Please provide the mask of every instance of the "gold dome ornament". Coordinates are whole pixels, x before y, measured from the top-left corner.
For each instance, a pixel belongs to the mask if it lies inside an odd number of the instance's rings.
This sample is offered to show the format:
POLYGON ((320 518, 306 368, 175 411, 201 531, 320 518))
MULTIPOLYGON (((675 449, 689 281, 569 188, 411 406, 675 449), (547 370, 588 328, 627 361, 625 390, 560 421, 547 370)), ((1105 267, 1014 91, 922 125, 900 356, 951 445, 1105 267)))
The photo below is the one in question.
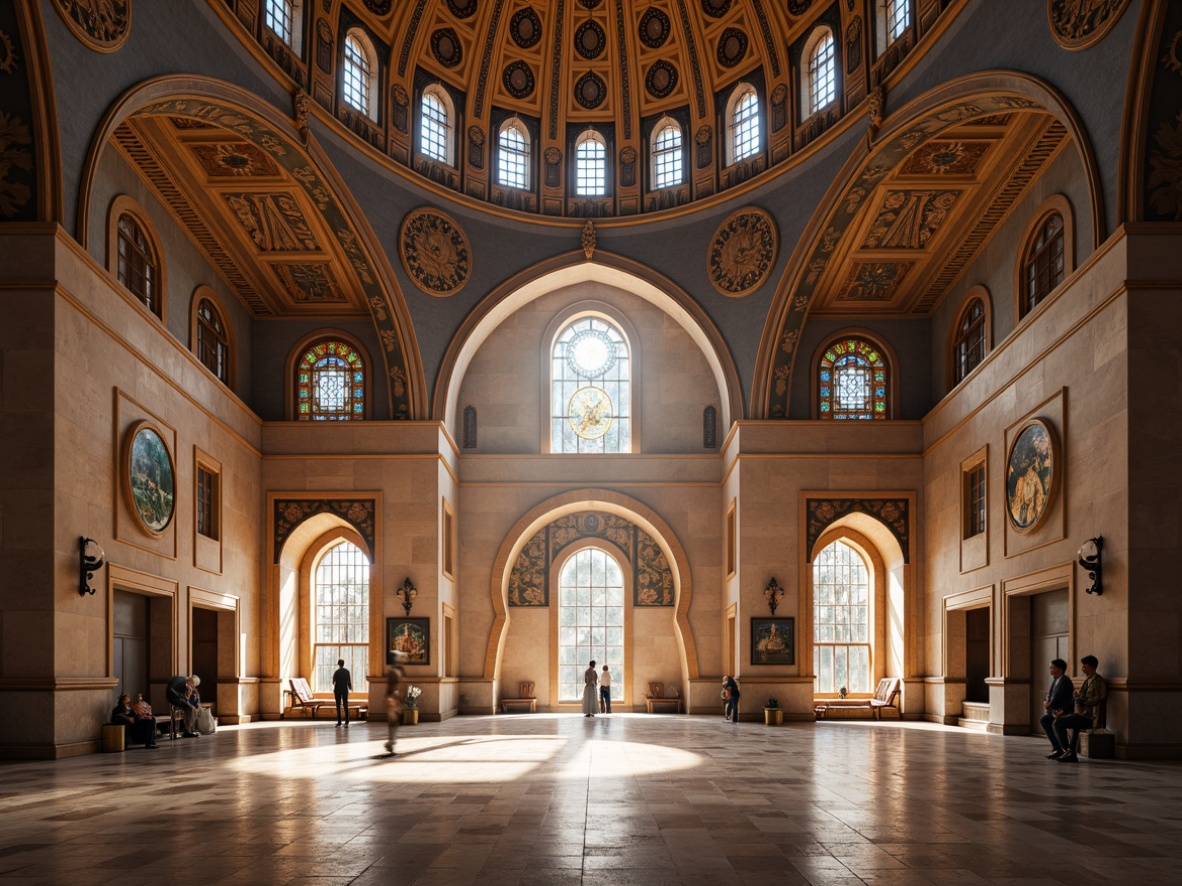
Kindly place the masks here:
POLYGON ((399 250, 403 265, 408 275, 421 290, 433 296, 449 296, 459 291, 466 283, 471 270, 470 249, 466 236, 457 223, 447 215, 432 208, 419 208, 408 214, 402 225, 399 238, 399 250))
POLYGON ((590 440, 601 438, 606 434, 612 424, 612 402, 610 396, 603 389, 591 386, 587 386, 579 389, 572 395, 568 405, 568 419, 572 428, 579 437, 590 440))
POLYGON ((755 207, 747 207, 734 213, 723 222, 714 235, 707 257, 707 272, 712 283, 719 292, 730 297, 742 297, 758 289, 767 279, 775 263, 778 247, 778 232, 774 221, 768 213, 755 207))

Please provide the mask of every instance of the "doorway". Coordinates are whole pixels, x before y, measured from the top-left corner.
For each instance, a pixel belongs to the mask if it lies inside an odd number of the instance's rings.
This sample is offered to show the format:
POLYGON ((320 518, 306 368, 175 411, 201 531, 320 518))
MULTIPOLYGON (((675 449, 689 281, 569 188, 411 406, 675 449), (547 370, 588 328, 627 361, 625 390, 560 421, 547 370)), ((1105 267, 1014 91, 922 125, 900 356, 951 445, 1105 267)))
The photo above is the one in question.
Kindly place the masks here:
POLYGON ((115 588, 113 600, 113 675, 117 681, 112 706, 121 693, 128 693, 134 702, 137 693, 143 693, 146 698, 150 698, 149 667, 149 598, 115 588))
POLYGON ((212 703, 217 711, 218 669, 219 654, 218 637, 218 612, 199 608, 192 608, 192 672, 201 677, 200 692, 202 703, 212 703))
POLYGON ((1069 639, 1070 611, 1068 592, 1065 588, 1031 596, 1031 668, 1031 734, 1043 735, 1038 722, 1045 712, 1043 702, 1049 682, 1049 662, 1058 657, 1070 663, 1069 639))
POLYGON ((990 636, 991 608, 986 607, 969 610, 965 613, 965 667, 966 688, 965 702, 989 703, 989 690, 986 680, 990 674, 990 636))

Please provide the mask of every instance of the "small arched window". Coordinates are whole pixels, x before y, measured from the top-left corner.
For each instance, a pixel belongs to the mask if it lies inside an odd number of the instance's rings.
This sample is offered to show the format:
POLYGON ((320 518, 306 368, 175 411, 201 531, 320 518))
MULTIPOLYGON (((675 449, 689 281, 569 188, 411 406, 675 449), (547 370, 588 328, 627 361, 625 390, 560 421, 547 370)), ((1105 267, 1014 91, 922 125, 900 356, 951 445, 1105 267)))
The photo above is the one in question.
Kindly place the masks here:
POLYGON ((807 105, 810 115, 819 112, 833 102, 836 96, 836 69, 835 42, 831 31, 827 28, 821 28, 810 43, 811 47, 807 52, 808 66, 808 88, 807 105))
POLYGON ((303 4, 302 0, 266 0, 265 9, 265 25, 285 43, 292 48, 298 48, 301 38, 302 10, 303 4))
POLYGON ((161 308, 159 278, 159 263, 155 249, 137 219, 130 214, 120 215, 117 226, 117 237, 118 241, 117 280, 126 288, 157 317, 161 317, 161 308))
POLYGON ((741 161, 757 154, 761 149, 761 115, 759 97, 754 87, 748 84, 744 84, 737 87, 728 104, 729 160, 731 164, 741 161))
POLYGON ((987 344, 987 318, 985 302, 980 298, 973 298, 963 310, 957 323, 956 334, 953 345, 953 385, 958 384, 981 363, 985 356, 987 344))
POLYGON ((342 92, 344 100, 350 106, 373 119, 377 120, 375 79, 377 71, 376 55, 368 39, 361 31, 355 29, 348 32, 344 45, 342 80, 342 92))
POLYGON ((652 178, 654 188, 658 189, 676 186, 684 182, 684 165, 683 138, 681 128, 677 122, 669 118, 663 118, 655 127, 651 142, 652 178))
POLYGON ((820 419, 858 420, 885 419, 890 418, 890 367, 880 348, 868 340, 857 337, 844 337, 833 342, 822 352, 817 374, 818 412, 820 419))
POLYGON ((581 196, 604 196, 607 191, 606 168, 606 144, 602 136, 593 130, 589 130, 579 137, 576 147, 576 195, 581 196))
POLYGON ((555 339, 551 352, 551 377, 550 416, 552 453, 625 453, 631 451, 631 360, 627 341, 615 324, 600 316, 583 316, 566 325, 555 339))
POLYGON ((1062 216, 1056 212, 1049 215, 1041 225, 1026 251, 1023 264, 1023 285, 1020 303, 1020 318, 1025 316, 1063 282, 1065 275, 1065 258, 1064 225, 1062 216))
POLYGON ((501 125, 498 142, 498 183, 503 186, 527 190, 530 186, 530 141, 527 127, 517 118, 511 118, 501 125))
POLYGON ((354 347, 342 340, 326 339, 315 342, 303 349, 297 363, 295 385, 297 420, 358 420, 365 418, 366 388, 366 363, 354 347))
POLYGON ((199 360, 224 384, 230 385, 230 351, 228 329, 218 308, 210 298, 200 298, 196 311, 196 352, 199 360))
POLYGON ((434 84, 423 90, 420 107, 420 128, 419 149, 424 156, 441 163, 453 165, 454 148, 455 117, 451 100, 446 91, 440 86, 434 84))

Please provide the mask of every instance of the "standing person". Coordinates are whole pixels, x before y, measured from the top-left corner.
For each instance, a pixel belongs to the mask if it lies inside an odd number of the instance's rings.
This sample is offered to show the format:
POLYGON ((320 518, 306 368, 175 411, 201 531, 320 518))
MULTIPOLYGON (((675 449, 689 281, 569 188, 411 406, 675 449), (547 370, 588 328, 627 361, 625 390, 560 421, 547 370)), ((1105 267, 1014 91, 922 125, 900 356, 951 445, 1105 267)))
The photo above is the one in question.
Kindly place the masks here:
POLYGON ((737 723, 738 721, 738 704, 740 696, 739 686, 733 677, 729 675, 723 679, 723 689, 725 700, 724 719, 737 723))
POLYGON ((1053 659, 1050 664, 1050 672, 1052 680, 1044 701, 1045 714, 1040 718, 1040 724, 1051 743, 1053 750, 1047 757, 1056 760, 1069 750, 1068 746, 1060 744, 1054 730, 1054 724, 1057 717, 1056 713, 1068 710, 1072 704, 1074 686, 1071 678, 1066 675, 1067 663, 1061 659, 1053 659))
POLYGON ((200 699, 196 689, 200 682, 200 678, 196 675, 187 676, 183 675, 174 675, 168 682, 166 689, 166 696, 170 707, 181 709, 183 713, 184 725, 183 737, 199 737, 199 733, 195 730, 197 713, 200 706, 200 699))
POLYGON ((599 683, 600 707, 602 712, 609 714, 611 713, 611 692, 612 676, 608 664, 602 666, 602 673, 599 678, 599 683))
POLYGON ((344 658, 337 661, 338 667, 332 677, 337 718, 336 727, 342 726, 342 707, 344 712, 344 727, 349 728, 349 712, 348 694, 353 688, 350 671, 345 668, 344 658))
POLYGON ((597 705, 597 683, 596 662, 591 660, 584 676, 585 683, 582 702, 582 708, 585 717, 594 717, 597 705))
POLYGON ((387 682, 386 709, 388 732, 388 739, 384 746, 390 757, 396 756, 395 747, 396 732, 399 725, 402 702, 399 690, 403 675, 401 666, 406 659, 406 653, 397 650, 393 652, 394 663, 387 670, 386 676, 387 682))
POLYGON ((155 720, 153 716, 142 717, 131 707, 129 695, 125 693, 119 696, 117 705, 113 709, 111 716, 111 724, 126 726, 128 742, 142 744, 149 749, 158 748, 155 739, 156 729, 155 720))
POLYGON ((1080 734, 1083 729, 1092 727, 1096 722, 1100 705, 1106 697, 1106 682, 1096 671, 1098 660, 1095 656, 1089 655, 1081 658, 1081 666, 1085 676, 1084 682, 1074 695, 1074 712, 1069 714, 1064 711, 1054 721, 1054 731, 1058 740, 1057 744, 1067 751, 1057 759, 1061 763, 1074 763, 1079 761, 1077 754, 1080 734), (1073 739, 1069 740, 1068 734, 1071 729, 1075 730, 1073 739))

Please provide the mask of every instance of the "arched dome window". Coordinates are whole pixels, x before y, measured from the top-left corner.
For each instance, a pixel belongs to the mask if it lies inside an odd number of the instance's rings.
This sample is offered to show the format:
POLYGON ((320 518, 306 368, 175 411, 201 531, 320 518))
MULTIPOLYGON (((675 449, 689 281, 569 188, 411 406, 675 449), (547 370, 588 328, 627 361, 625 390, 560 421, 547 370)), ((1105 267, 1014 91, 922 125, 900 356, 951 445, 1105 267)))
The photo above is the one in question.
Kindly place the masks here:
POLYGON ((1056 212, 1046 217, 1025 250, 1023 265, 1024 282, 1020 304, 1020 317, 1024 317, 1053 291, 1065 279, 1064 223, 1061 215, 1056 212))
POLYGON ((986 354, 988 344, 987 337, 987 309, 984 299, 979 296, 970 299, 961 312, 957 321, 952 350, 952 385, 958 384, 981 363, 986 354))
POLYGON ((885 32, 888 45, 894 42, 903 36, 911 23, 911 0, 880 0, 880 14, 885 21, 885 32))
POLYGON ((836 96, 836 49, 832 32, 827 28, 819 28, 810 39, 805 52, 808 67, 807 84, 808 93, 804 104, 810 114, 816 114, 833 102, 836 96))
POLYGON ((506 120, 501 126, 498 139, 498 156, 497 179, 499 185, 527 190, 530 186, 530 166, 531 146, 527 127, 517 117, 506 120))
POLYGON ((154 314, 158 317, 162 316, 159 279, 159 262, 157 249, 137 219, 131 213, 124 213, 118 218, 117 229, 118 249, 117 280, 154 314))
POLYGON ((576 144, 576 195, 581 196, 604 196, 607 192, 607 179, 606 144, 602 136, 594 130, 589 130, 580 136, 576 144))
POLYGON ((354 28, 347 33, 344 45, 342 73, 342 95, 345 102, 349 105, 372 119, 377 119, 377 108, 375 80, 378 68, 375 53, 371 43, 364 33, 354 28))
POLYGON ((582 316, 565 326, 558 335, 551 350, 551 395, 550 399, 551 453, 625 453, 631 451, 631 363, 628 345, 621 331, 614 323, 600 316, 582 316))
POLYGON ((761 149, 761 113, 759 97, 754 86, 747 84, 740 84, 735 90, 727 106, 728 146, 728 165, 738 162, 758 154, 761 149))
POLYGON ((818 413, 820 419, 886 419, 890 417, 890 367, 881 348, 869 340, 856 336, 846 336, 834 341, 822 352, 816 377, 818 413))
POLYGON ((265 24, 273 32, 287 45, 298 50, 302 38, 301 29, 303 14, 303 0, 266 0, 265 9, 265 24))
POLYGON ((423 90, 420 106, 420 126, 419 149, 424 156, 441 163, 454 165, 455 115, 452 102, 445 89, 434 83, 423 90))
POLYGON ((211 298, 199 297, 195 313, 195 352, 201 363, 228 387, 231 383, 231 354, 228 327, 219 308, 211 298))
POLYGON ((671 118, 662 118, 654 129, 651 141, 651 171, 653 187, 658 189, 676 186, 684 182, 684 158, 682 130, 679 124, 671 118))
POLYGON ((323 339, 312 343, 303 349, 296 365, 295 388, 295 411, 297 420, 359 420, 365 417, 367 375, 365 362, 360 353, 351 345, 338 339, 323 339))

